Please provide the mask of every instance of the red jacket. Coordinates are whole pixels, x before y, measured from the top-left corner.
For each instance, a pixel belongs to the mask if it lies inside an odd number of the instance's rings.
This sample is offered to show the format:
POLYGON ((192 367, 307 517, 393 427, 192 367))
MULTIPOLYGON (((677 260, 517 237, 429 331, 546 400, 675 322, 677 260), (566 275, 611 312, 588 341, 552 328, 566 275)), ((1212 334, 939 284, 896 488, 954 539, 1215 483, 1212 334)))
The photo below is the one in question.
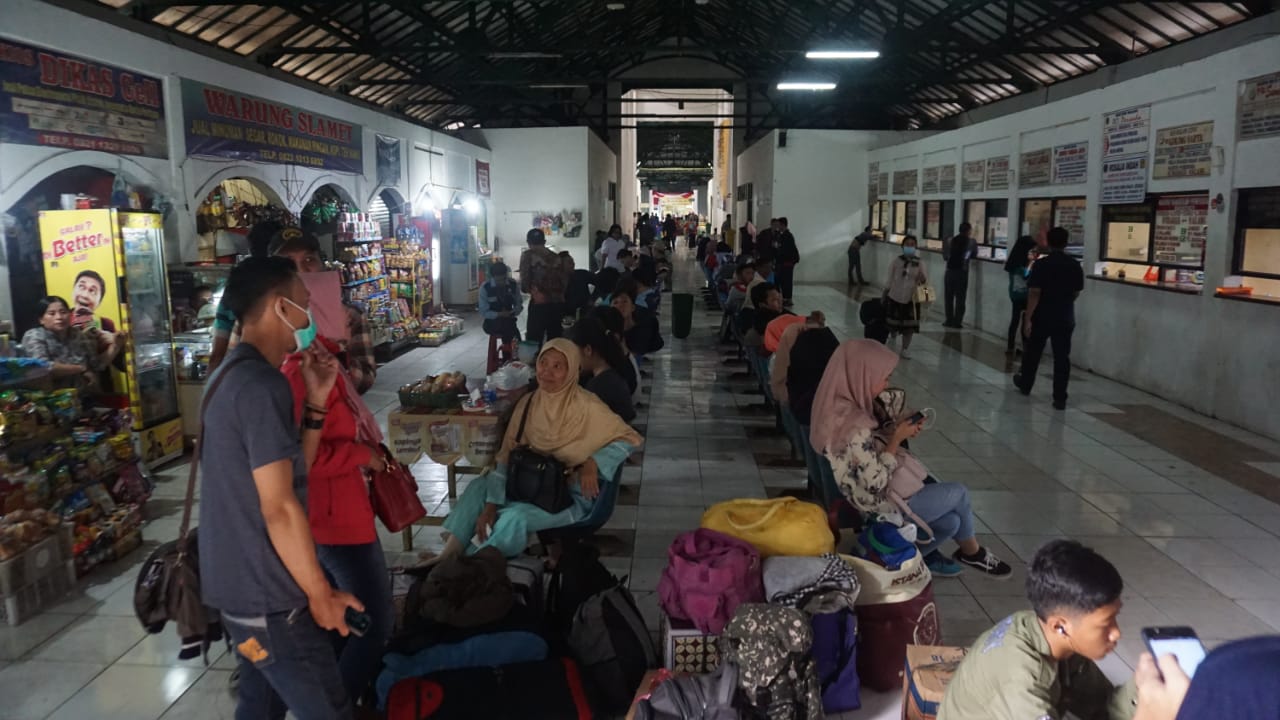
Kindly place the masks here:
MULTIPOLYGON (((368 485, 362 469, 370 460, 370 448, 356 440, 357 423, 354 413, 342 394, 343 384, 339 381, 331 392, 326 404, 327 414, 317 455, 308 477, 308 512, 312 534, 317 544, 334 545, 351 545, 372 543, 378 539, 368 485)), ((290 383, 294 398, 296 418, 301 421, 306 392, 297 355, 286 358, 282 371, 290 383)))

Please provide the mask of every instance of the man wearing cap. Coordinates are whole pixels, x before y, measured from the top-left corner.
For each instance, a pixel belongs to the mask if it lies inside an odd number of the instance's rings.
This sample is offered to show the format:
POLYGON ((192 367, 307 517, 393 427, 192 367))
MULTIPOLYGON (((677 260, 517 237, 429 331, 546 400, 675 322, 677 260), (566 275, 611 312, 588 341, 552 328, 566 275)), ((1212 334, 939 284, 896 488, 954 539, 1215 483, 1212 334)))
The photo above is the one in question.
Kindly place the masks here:
MULTIPOLYGON (((361 395, 373 386, 376 377, 377 364, 374 357, 372 341, 361 309, 353 304, 343 301, 350 338, 340 356, 353 384, 361 395)), ((293 261, 299 274, 325 271, 318 239, 311 233, 292 227, 283 227, 273 234, 267 246, 268 255, 286 257, 293 261)), ((219 329, 228 325, 224 316, 224 309, 220 303, 215 322, 215 344, 210 360, 210 373, 214 371, 224 356, 234 332, 219 333, 219 329)))

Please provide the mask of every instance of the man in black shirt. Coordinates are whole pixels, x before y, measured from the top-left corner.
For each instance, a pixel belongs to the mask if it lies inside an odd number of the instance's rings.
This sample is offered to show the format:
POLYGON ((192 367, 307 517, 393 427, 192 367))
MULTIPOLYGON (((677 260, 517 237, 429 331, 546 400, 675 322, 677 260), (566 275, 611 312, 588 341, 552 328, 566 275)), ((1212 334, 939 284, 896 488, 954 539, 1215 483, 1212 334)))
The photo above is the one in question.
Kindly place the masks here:
POLYGON ((969 271, 969 262, 976 252, 975 242, 970 236, 972 228, 970 224, 966 222, 960 225, 957 234, 949 241, 944 256, 946 267, 944 277, 944 303, 946 319, 943 326, 951 328, 960 328, 965 314, 969 271))
POLYGON ((857 235, 851 242, 847 250, 848 264, 848 284, 851 288, 855 283, 855 272, 857 285, 862 286, 868 285, 863 278, 860 253, 863 247, 873 240, 872 228, 868 225, 861 234, 857 235))
POLYGON ((1014 385, 1025 395, 1030 395, 1035 379, 1039 363, 1047 341, 1052 341, 1054 359, 1053 382, 1053 406, 1060 410, 1065 409, 1070 368, 1070 351, 1072 335, 1075 327, 1074 303, 1084 285, 1084 274, 1079 262, 1065 253, 1069 238, 1068 230, 1055 226, 1047 234, 1050 253, 1036 261, 1027 282, 1029 288, 1025 318, 1024 335, 1028 338, 1022 360, 1021 371, 1013 376, 1014 385))

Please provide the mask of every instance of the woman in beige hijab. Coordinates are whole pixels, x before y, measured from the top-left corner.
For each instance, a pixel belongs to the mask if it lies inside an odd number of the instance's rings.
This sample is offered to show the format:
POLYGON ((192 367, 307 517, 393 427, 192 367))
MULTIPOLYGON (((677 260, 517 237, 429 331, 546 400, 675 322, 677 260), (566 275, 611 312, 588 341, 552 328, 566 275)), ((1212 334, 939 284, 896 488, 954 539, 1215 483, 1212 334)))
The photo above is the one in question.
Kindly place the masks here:
POLYGON ((518 555, 526 548, 528 534, 570 525, 589 515, 603 483, 612 481, 619 466, 643 442, 639 434, 590 392, 579 386, 580 358, 578 347, 567 339, 555 339, 545 343, 535 363, 538 388, 518 401, 497 456, 497 466, 469 484, 444 523, 447 538, 445 550, 431 562, 492 545, 509 558, 518 555), (542 454, 553 456, 571 470, 566 478, 574 504, 555 514, 528 503, 506 501, 507 465, 513 448, 524 446, 542 454), (528 413, 522 437, 517 437, 527 407, 528 413))

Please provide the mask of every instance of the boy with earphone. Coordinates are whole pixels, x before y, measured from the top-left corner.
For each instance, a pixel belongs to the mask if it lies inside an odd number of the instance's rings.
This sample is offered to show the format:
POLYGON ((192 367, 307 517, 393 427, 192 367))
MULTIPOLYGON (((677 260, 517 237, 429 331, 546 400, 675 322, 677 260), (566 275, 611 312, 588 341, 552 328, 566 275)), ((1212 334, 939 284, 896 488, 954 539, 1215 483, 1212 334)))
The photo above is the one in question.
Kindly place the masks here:
POLYGON ((979 637, 961 663, 947 688, 937 720, 1063 720, 1069 716, 1081 720, 1127 720, 1134 716, 1136 693, 1132 682, 1116 689, 1095 663, 1114 650, 1122 634, 1116 620, 1121 608, 1122 579, 1114 566, 1101 555, 1075 541, 1054 540, 1039 549, 1027 570, 1026 593, 1033 609, 1016 612, 979 637))

